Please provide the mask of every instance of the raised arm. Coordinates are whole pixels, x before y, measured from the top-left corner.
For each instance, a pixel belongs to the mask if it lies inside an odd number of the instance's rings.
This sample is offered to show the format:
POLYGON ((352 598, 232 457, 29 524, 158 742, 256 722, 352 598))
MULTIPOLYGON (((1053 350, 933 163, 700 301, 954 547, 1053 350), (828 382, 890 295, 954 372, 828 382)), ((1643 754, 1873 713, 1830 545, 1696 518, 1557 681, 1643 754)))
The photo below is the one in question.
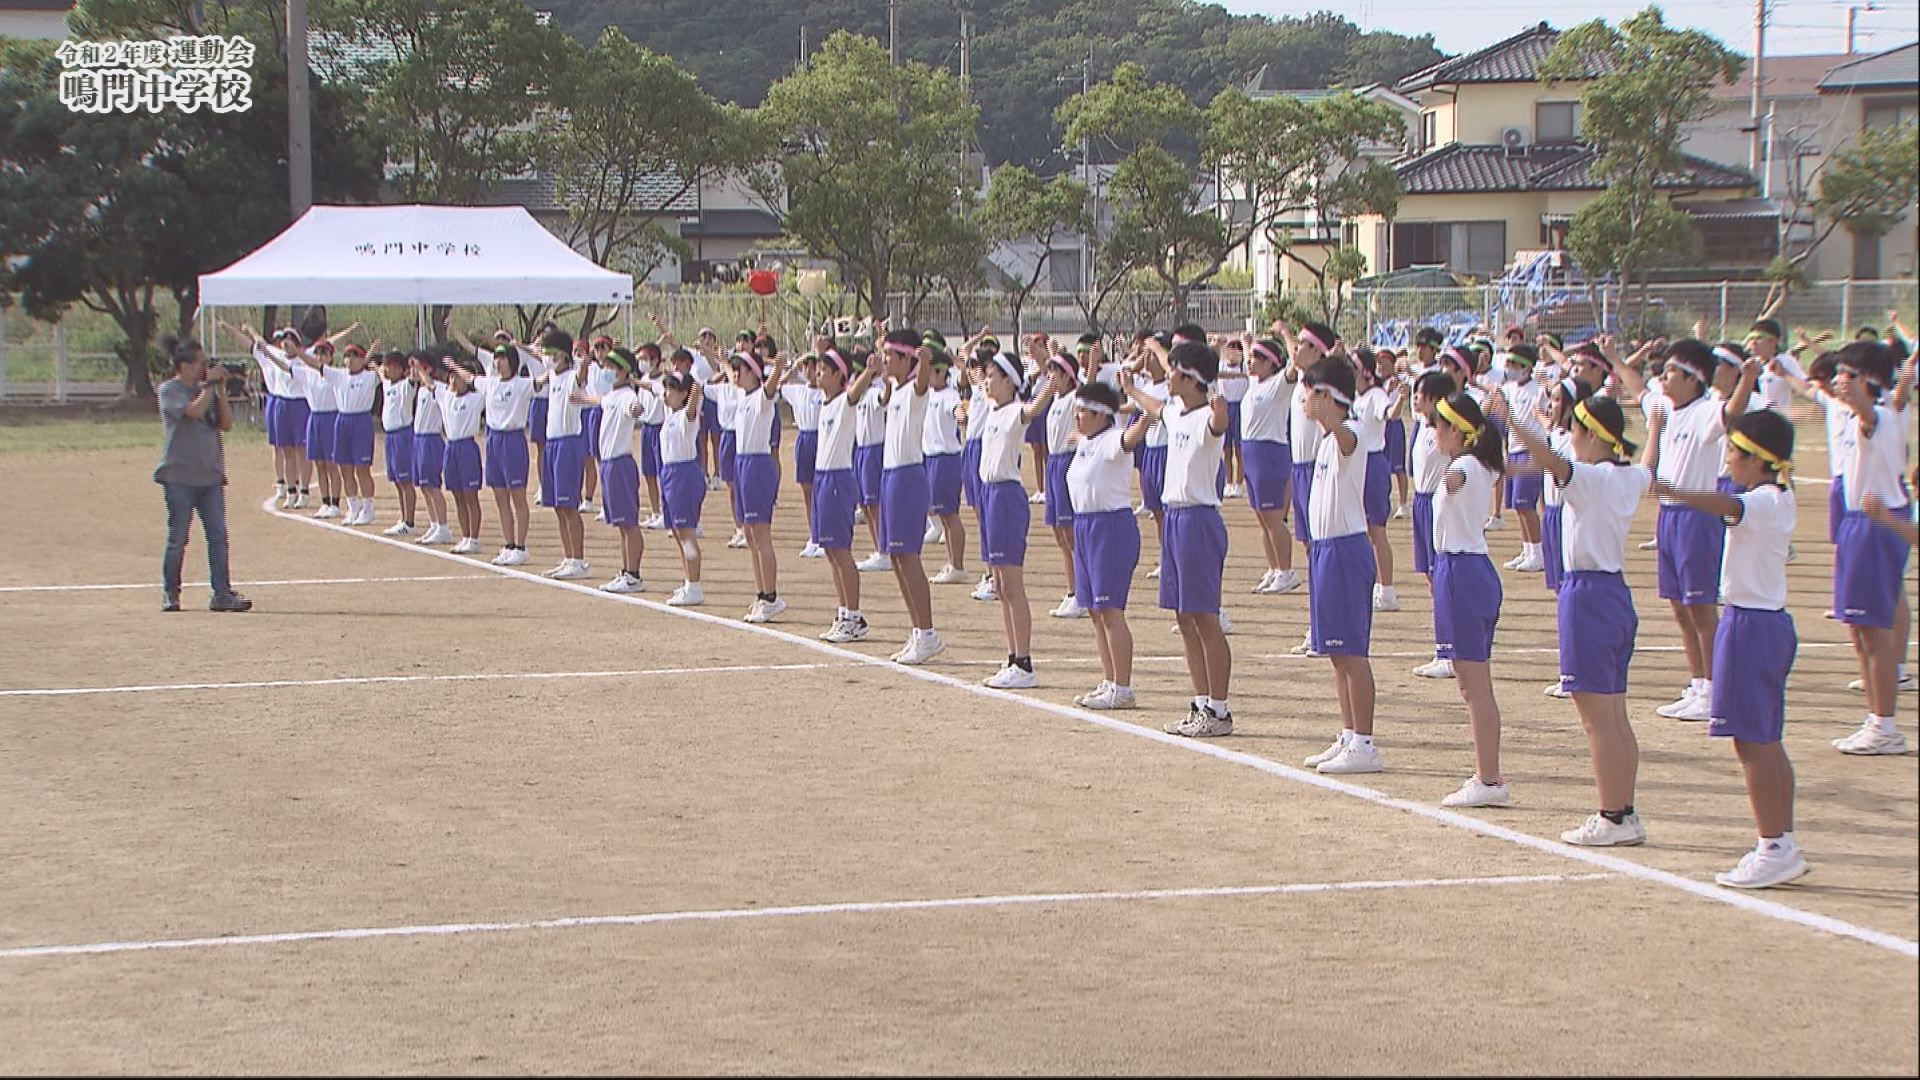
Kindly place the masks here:
POLYGON ((1757 359, 1749 359, 1742 364, 1739 380, 1722 413, 1722 426, 1730 426, 1734 419, 1745 414, 1760 373, 1765 366, 1764 362, 1757 359))
POLYGON ((1495 393, 1487 396, 1487 416, 1497 420, 1517 437, 1526 448, 1533 462, 1538 463, 1543 473, 1552 477, 1556 483, 1564 485, 1571 476, 1572 464, 1552 448, 1543 435, 1532 430, 1526 425, 1512 423, 1509 405, 1504 394, 1495 393))
POLYGON ((1023 422, 1030 423, 1046 414, 1060 390, 1060 383, 1064 381, 1064 376, 1054 373, 1048 377, 1042 389, 1027 406, 1022 409, 1021 414, 1023 422))

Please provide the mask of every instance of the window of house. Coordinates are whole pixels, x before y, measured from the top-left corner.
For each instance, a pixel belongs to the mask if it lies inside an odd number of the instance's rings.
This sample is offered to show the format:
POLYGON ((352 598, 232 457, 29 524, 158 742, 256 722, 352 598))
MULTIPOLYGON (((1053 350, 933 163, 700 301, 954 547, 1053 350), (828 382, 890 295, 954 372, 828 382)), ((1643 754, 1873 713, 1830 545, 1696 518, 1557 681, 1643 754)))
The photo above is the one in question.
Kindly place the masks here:
POLYGON ((1915 105, 1911 102, 1891 101, 1869 102, 1864 109, 1864 127, 1869 129, 1894 127, 1904 122, 1914 122, 1918 114, 1915 105))
POLYGON ((1578 141, 1579 102, 1541 102, 1536 105, 1535 132, 1535 141, 1544 144, 1564 144, 1578 141))
POLYGON ((1497 275, 1505 269, 1507 256, 1505 222, 1484 222, 1395 223, 1393 230, 1392 270, 1417 265, 1442 265, 1453 271, 1486 276, 1497 275))
POLYGON ((1433 148, 1437 143, 1437 113, 1433 110, 1422 111, 1421 117, 1419 143, 1417 150, 1422 153, 1433 148))
POLYGON ((1881 236, 1857 234, 1853 238, 1852 277, 1858 280, 1878 280, 1881 276, 1881 236))

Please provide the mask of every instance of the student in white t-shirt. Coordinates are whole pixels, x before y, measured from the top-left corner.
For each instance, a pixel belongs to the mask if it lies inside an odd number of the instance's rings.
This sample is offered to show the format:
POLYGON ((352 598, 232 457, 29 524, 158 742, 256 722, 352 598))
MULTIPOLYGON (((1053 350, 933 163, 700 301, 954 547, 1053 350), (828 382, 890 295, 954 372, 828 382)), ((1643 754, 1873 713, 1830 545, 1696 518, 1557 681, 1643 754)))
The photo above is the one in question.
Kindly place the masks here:
POLYGON ((1229 429, 1223 444, 1226 475, 1225 499, 1245 496, 1245 481, 1242 448, 1242 426, 1243 404, 1251 386, 1247 365, 1246 347, 1239 337, 1216 339, 1221 362, 1216 392, 1228 403, 1229 429))
POLYGON ((931 594, 922 556, 932 487, 925 461, 925 429, 933 365, 933 349, 915 330, 901 329, 888 332, 876 354, 888 386, 884 416, 880 512, 881 551, 887 556, 911 624, 908 639, 890 658, 908 666, 924 664, 946 649, 935 627, 931 594))
POLYGON ((929 579, 932 584, 962 584, 970 580, 965 557, 966 533, 960 512, 965 481, 964 443, 959 418, 966 407, 952 367, 952 357, 942 346, 933 349, 932 371, 923 431, 923 450, 928 474, 930 494, 926 543, 945 543, 946 564, 929 579))
POLYGON ((1298 376, 1286 363, 1284 345, 1269 338, 1252 342, 1248 354, 1249 386, 1239 408, 1240 452, 1244 463, 1247 498, 1261 529, 1267 569, 1252 591, 1257 594, 1281 594, 1297 590, 1303 581, 1293 567, 1293 541, 1286 524, 1293 465, 1290 436, 1291 410, 1298 376))
POLYGON ((554 510, 563 559, 544 575, 561 581, 587 577, 590 569, 585 557, 583 516, 581 510, 588 457, 583 405, 575 399, 576 391, 586 391, 589 372, 577 353, 575 340, 562 331, 549 332, 540 342, 548 368, 535 378, 537 390, 547 401, 544 453, 540 460, 540 502, 554 510))
POLYGON ((383 536, 414 536, 418 497, 415 480, 414 416, 417 387, 409 376, 407 355, 397 351, 390 351, 378 356, 381 385, 380 423, 387 478, 395 486, 399 505, 399 517, 395 524, 384 531, 383 536))
POLYGON ((1090 693, 1074 697, 1075 704, 1095 710, 1130 709, 1136 705, 1131 683, 1134 643, 1125 612, 1141 549, 1140 528, 1131 507, 1130 448, 1144 438, 1146 420, 1137 418, 1129 431, 1118 422, 1121 394, 1103 381, 1082 384, 1076 395, 1075 430, 1069 440, 1074 457, 1064 479, 1073 504, 1075 594, 1090 612, 1103 678, 1090 693))
POLYGON ((445 448, 444 421, 437 394, 441 368, 439 355, 427 349, 407 355, 408 377, 416 387, 412 426, 413 473, 415 486, 427 504, 428 528, 416 542, 423 545, 451 544, 454 538, 448 522, 447 506, 443 489, 445 448))
POLYGON ((808 540, 799 553, 801 558, 822 558, 825 553, 812 532, 814 487, 817 468, 820 411, 824 398, 817 385, 817 356, 807 353, 790 372, 780 392, 792 413, 796 430, 793 454, 795 484, 800 490, 808 526, 808 540))
POLYGON ((856 409, 879 373, 879 364, 866 362, 866 357, 845 355, 829 337, 815 338, 816 385, 822 395, 812 508, 811 535, 823 550, 835 587, 838 604, 834 621, 820 639, 840 644, 864 639, 871 630, 861 608, 861 575, 851 555, 855 526, 855 510, 861 496, 855 467, 856 409))
POLYGON ((575 398, 584 405, 601 409, 595 450, 606 522, 620 531, 622 563, 620 573, 600 587, 610 593, 637 593, 645 590, 641 569, 645 546, 640 514, 640 473, 634 454, 635 426, 657 403, 654 393, 634 377, 639 363, 634 353, 622 347, 610 347, 602 357, 602 366, 611 370, 610 387, 605 396, 596 396, 590 391, 576 391, 575 398))
POLYGON ((1031 514, 1030 499, 1020 481, 1020 453, 1029 424, 1046 416, 1058 387, 1059 377, 1050 378, 1030 402, 1019 399, 1023 369, 1017 356, 1002 352, 993 354, 986 364, 984 391, 991 406, 982 418, 979 475, 982 502, 981 523, 983 561, 993 574, 996 595, 1001 608, 1008 652, 1005 665, 983 684, 1000 689, 1023 689, 1038 686, 1031 653, 1031 609, 1024 583, 1024 562, 1031 514))

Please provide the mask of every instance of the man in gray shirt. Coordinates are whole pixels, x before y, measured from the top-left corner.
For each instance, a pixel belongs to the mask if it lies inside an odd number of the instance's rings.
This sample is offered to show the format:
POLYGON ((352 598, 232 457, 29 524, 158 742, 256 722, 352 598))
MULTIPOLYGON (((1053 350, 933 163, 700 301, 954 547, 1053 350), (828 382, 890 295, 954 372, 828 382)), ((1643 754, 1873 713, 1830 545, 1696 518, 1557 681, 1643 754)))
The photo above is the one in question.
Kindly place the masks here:
POLYGON ((162 344, 171 356, 173 376, 156 389, 165 435, 163 456, 153 475, 166 494, 168 536, 163 565, 165 597, 163 611, 179 611, 182 565, 192 517, 199 514, 207 544, 212 592, 210 611, 243 612, 251 609, 251 601, 233 591, 229 569, 229 550, 224 493, 225 478, 222 436, 233 424, 225 393, 226 369, 209 364, 198 342, 169 339, 162 344))

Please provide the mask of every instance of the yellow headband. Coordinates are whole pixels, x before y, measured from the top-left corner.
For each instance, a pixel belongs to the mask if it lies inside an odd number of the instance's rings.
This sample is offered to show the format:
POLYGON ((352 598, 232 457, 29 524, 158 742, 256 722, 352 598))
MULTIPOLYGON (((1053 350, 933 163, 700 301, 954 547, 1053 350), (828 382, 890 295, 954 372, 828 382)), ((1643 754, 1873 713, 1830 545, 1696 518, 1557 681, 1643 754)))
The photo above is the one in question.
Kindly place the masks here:
POLYGON ((1617 456, 1624 457, 1628 455, 1627 448, 1620 438, 1605 427, 1589 410, 1586 402, 1577 402, 1574 408, 1574 415, 1582 425, 1609 445, 1617 456))
POLYGON ((1739 449, 1760 459, 1772 469, 1783 483, 1789 483, 1792 469, 1791 461, 1765 449, 1742 432, 1735 431, 1728 433, 1728 441, 1739 449))
POLYGON ((1436 410, 1442 416, 1462 435, 1465 446, 1472 447, 1478 442, 1484 428, 1477 427, 1460 415, 1444 398, 1436 402, 1436 410))

